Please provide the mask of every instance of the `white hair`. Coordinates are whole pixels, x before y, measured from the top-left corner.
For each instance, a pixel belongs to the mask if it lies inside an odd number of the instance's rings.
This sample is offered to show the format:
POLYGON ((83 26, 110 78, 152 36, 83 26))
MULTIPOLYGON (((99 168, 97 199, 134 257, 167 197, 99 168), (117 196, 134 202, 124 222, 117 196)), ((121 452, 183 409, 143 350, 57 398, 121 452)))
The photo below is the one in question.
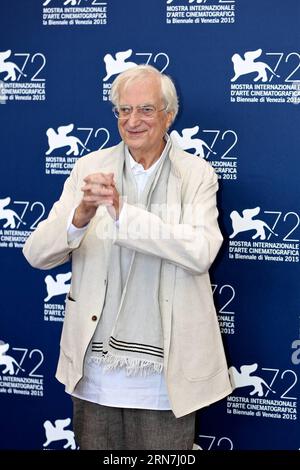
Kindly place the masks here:
POLYGON ((119 74, 113 82, 110 92, 110 100, 116 107, 119 103, 119 97, 120 89, 126 86, 136 80, 141 80, 152 75, 159 79, 161 87, 162 98, 166 107, 166 112, 169 112, 173 114, 172 123, 175 119, 179 109, 178 97, 174 83, 170 77, 160 72, 154 66, 142 64, 129 69, 119 74))

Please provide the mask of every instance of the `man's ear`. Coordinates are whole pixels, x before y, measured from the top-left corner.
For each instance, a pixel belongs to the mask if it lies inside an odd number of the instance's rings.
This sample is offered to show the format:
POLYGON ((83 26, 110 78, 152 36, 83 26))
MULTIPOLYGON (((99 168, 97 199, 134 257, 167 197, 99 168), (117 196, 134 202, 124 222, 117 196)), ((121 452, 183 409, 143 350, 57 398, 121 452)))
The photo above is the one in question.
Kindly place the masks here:
POLYGON ((170 112, 168 112, 167 121, 167 127, 166 132, 168 131, 172 124, 173 123, 173 119, 174 113, 170 112))

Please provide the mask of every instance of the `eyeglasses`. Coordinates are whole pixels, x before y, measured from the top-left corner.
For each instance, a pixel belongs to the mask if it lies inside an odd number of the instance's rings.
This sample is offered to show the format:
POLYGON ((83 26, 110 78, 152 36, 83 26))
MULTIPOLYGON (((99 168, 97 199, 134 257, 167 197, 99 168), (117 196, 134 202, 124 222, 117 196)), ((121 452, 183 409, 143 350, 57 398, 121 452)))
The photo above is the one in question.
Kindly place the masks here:
POLYGON ((138 116, 143 119, 150 119, 154 117, 156 113, 163 111, 167 109, 167 106, 159 110, 158 111, 154 105, 140 105, 135 107, 128 105, 121 105, 119 106, 114 106, 112 110, 114 114, 117 119, 128 119, 132 113, 134 109, 136 109, 138 116))

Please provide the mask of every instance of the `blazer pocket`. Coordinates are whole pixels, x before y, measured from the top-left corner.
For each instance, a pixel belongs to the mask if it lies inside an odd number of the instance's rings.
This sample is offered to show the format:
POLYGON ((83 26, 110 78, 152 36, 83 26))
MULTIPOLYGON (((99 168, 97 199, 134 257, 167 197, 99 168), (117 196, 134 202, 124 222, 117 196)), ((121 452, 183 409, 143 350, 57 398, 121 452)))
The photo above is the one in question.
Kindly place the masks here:
POLYGON ((67 298, 68 300, 72 302, 76 302, 76 300, 69 294, 71 293, 68 293, 67 298))
POLYGON ((60 343, 61 348, 67 353, 72 350, 74 346, 74 341, 76 344, 76 337, 78 336, 77 313, 77 303, 73 298, 69 299, 69 296, 67 296, 66 303, 65 311, 65 315, 63 325, 61 336, 60 343))
POLYGON ((181 327, 180 330, 179 340, 180 358, 183 374, 188 381, 198 381, 205 380, 209 377, 215 374, 219 367, 220 361, 218 344, 219 346, 218 327, 215 318, 214 310, 212 309, 199 317, 192 315, 189 319, 189 315, 187 311, 181 315, 180 322, 181 327))

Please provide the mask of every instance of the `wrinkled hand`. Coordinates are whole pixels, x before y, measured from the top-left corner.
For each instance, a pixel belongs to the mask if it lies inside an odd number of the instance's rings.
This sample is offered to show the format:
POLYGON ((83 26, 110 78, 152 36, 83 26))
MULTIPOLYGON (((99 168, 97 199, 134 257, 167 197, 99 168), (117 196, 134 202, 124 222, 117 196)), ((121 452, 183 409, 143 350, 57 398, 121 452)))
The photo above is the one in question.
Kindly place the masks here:
POLYGON ((118 219, 120 210, 120 199, 119 194, 115 187, 114 177, 113 173, 106 174, 102 173, 95 173, 84 178, 84 183, 85 183, 81 189, 83 192, 83 197, 78 207, 76 208, 72 222, 76 227, 81 228, 88 224, 89 222, 94 216, 99 205, 103 205, 106 206, 111 216, 116 220, 118 219))

